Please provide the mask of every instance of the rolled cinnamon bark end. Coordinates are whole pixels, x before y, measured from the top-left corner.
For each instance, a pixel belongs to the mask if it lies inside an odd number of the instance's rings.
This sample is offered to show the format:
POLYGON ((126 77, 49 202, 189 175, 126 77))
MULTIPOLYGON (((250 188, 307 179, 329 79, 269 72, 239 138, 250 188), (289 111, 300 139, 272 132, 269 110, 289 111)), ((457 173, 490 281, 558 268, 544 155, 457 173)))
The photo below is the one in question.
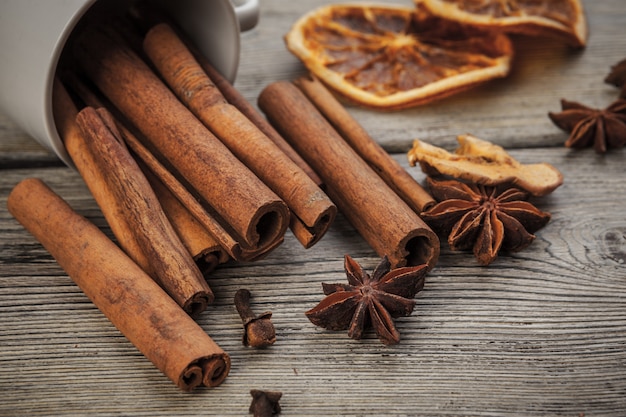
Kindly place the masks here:
POLYGON ((437 261, 440 253, 440 241, 436 234, 430 228, 418 227, 406 233, 405 237, 399 243, 397 247, 398 253, 390 255, 396 259, 405 259, 405 265, 418 265, 424 263, 429 264, 429 269, 433 268, 437 261))
POLYGON ((230 360, 222 355, 214 355, 211 357, 206 358, 202 361, 203 377, 202 381, 204 386, 213 387, 220 385, 227 376, 230 368, 230 360))
POLYGON ((428 264, 429 268, 433 268, 439 256, 440 246, 437 236, 419 217, 372 169, 346 142, 298 88, 292 82, 280 81, 268 85, 260 94, 258 104, 270 121, 317 173, 323 180, 328 194, 343 214, 377 253, 381 256, 387 255, 394 267, 409 265, 428 264))
POLYGON ((78 39, 73 50, 76 59, 91 80, 99 89, 142 134, 159 155, 197 192, 242 240, 242 244, 256 249, 270 246, 284 234, 289 225, 290 213, 286 203, 272 191, 190 112, 137 54, 120 39, 119 35, 104 27, 87 29, 78 39))
POLYGON ((10 213, 45 247, 76 284, 120 331, 132 343, 160 370, 182 390, 189 391, 200 385, 215 386, 223 381, 230 369, 230 358, 180 306, 110 239, 92 223, 77 213, 62 199, 40 180, 32 178, 18 183, 7 198, 7 205, 10 213))
POLYGON ((220 248, 213 249, 207 248, 206 250, 200 253, 194 257, 194 261, 205 277, 206 277, 221 263, 220 258, 223 252, 220 248))
POLYGON ((290 226, 291 231, 306 250, 316 244, 325 234, 336 217, 337 209, 335 205, 329 206, 325 209, 318 212, 318 217, 313 221, 311 225, 307 225, 304 221, 293 214, 290 226))
POLYGON ((203 385, 209 387, 214 387, 220 385, 227 376, 230 368, 230 362, 226 360, 222 355, 212 355, 200 359, 191 364, 181 373, 178 384, 184 391, 189 391, 198 386, 203 385))

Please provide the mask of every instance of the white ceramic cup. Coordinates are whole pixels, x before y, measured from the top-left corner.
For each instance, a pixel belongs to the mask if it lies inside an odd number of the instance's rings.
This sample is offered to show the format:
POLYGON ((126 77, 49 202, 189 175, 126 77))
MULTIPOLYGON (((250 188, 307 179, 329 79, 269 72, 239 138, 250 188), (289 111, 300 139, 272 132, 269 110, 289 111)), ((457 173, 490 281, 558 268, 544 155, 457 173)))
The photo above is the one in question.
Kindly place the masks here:
MULTIPOLYGON (((70 35, 87 12, 96 7, 125 7, 129 0, 0 0, 0 111, 15 121, 22 129, 45 147, 51 150, 68 165, 73 166, 57 132, 52 112, 52 85, 60 56, 70 35)), ((231 81, 235 79, 239 63, 240 45, 240 32, 254 27, 258 20, 259 11, 258 0, 161 0, 162 5, 218 70, 231 81)))

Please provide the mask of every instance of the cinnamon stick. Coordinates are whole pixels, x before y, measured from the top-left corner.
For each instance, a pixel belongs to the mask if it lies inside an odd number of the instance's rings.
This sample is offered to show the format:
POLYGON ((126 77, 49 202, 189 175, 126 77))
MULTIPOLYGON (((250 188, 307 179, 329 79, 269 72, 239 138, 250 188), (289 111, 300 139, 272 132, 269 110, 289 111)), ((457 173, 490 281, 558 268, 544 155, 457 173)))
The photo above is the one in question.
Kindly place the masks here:
POLYGON ((154 281, 96 226, 80 215, 40 180, 30 178, 18 183, 8 197, 7 205, 10 212, 51 254, 70 277, 115 326, 160 370, 182 390, 189 391, 200 385, 217 386, 227 377, 230 367, 230 358, 205 332, 202 328, 179 307, 154 281))
POLYGON ((206 209, 190 191, 156 158, 130 130, 123 125, 119 125, 122 136, 142 166, 156 177, 178 200, 189 212, 235 261, 251 261, 258 260, 269 253, 283 242, 283 236, 279 236, 270 244, 254 247, 249 247, 238 241, 232 232, 223 225, 210 213, 206 209))
POLYGON ((105 28, 88 28, 77 40, 74 50, 75 58, 96 86, 143 135, 176 172, 195 190, 236 233, 245 245, 252 248, 272 247, 282 238, 289 224, 290 216, 288 206, 239 160, 187 109, 136 54, 120 40, 120 36, 105 28))
POLYGON ((241 94, 237 88, 219 72, 189 39, 172 19, 152 2, 146 1, 136 1, 129 9, 129 16, 141 29, 144 33, 157 24, 166 23, 176 31, 178 35, 192 53, 202 68, 228 102, 237 108, 286 154, 290 158, 319 186, 323 185, 321 179, 306 162, 247 99, 241 94))
POLYGON ((299 78, 293 82, 307 97, 334 127, 348 144, 370 165, 387 184, 391 188, 418 214, 435 204, 433 197, 394 159, 378 144, 324 85, 315 76, 311 75, 299 78))
POLYGON ((214 68, 205 56, 192 50, 197 61, 229 103, 236 107, 243 114, 262 132, 270 139, 294 162, 319 186, 323 188, 323 183, 320 177, 267 120, 254 107, 233 85, 214 68))
POLYGON ((161 23, 149 29, 144 40, 144 51, 161 75, 183 103, 247 166, 280 197, 286 202, 292 214, 292 231, 305 248, 309 248, 324 235, 336 215, 336 207, 311 178, 301 169, 272 141, 262 132, 242 113, 226 100, 214 83, 207 75, 183 42, 168 24, 161 23))
MULTIPOLYGON (((131 150, 135 152, 134 157, 139 166, 151 185, 165 214, 200 270, 205 276, 215 268, 218 264, 226 262, 231 257, 220 243, 223 243, 232 250, 237 244, 230 235, 226 236, 227 241, 221 241, 214 234, 226 233, 216 221, 211 218, 208 228, 195 218, 189 208, 178 199, 184 200, 185 196, 176 195, 171 191, 184 188, 156 159, 126 127, 117 119, 115 123, 121 134, 124 146, 130 143, 131 150)), ((105 108, 110 111, 117 110, 73 72, 68 72, 63 74, 63 83, 87 105, 97 108, 105 108)), ((210 217, 202 208, 197 208, 206 218, 210 217)), ((187 195, 188 199, 199 206, 195 198, 187 195)))
POLYGON ((394 267, 427 263, 431 269, 435 264, 439 254, 439 241, 436 235, 402 199, 387 186, 384 182, 346 142, 294 84, 286 81, 279 81, 268 85, 259 95, 259 105, 273 124, 314 169, 320 175, 326 186, 327 192, 344 215, 364 238, 381 257, 387 255, 394 267))
POLYGON ((119 132, 115 130, 114 122, 102 108, 99 112, 89 106, 78 112, 66 91, 57 79, 54 84, 53 103, 55 122, 68 153, 92 194, 118 241, 128 255, 162 286, 179 305, 193 317, 204 311, 213 298, 213 294, 202 274, 173 229, 149 183, 127 149, 122 145, 119 132))

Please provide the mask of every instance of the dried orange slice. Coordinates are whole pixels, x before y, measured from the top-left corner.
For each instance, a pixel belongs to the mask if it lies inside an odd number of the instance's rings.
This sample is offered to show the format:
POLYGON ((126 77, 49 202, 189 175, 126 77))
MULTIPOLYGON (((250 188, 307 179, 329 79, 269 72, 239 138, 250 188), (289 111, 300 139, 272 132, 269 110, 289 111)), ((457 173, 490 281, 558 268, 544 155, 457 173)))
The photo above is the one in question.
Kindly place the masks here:
POLYGON ((506 35, 486 31, 429 15, 420 8, 384 5, 360 4, 337 4, 318 8, 306 14, 296 21, 285 37, 287 48, 304 63, 307 68, 330 88, 358 104, 378 109, 398 109, 426 103, 455 93, 491 79, 506 76, 509 72, 513 51, 511 43, 506 35))
POLYGON ((506 32, 533 35, 559 36, 566 39, 572 46, 581 47, 586 45, 588 34, 586 20, 583 7, 579 0, 415 0, 415 4, 424 6, 429 12, 441 17, 473 25, 494 28, 499 28, 506 32))

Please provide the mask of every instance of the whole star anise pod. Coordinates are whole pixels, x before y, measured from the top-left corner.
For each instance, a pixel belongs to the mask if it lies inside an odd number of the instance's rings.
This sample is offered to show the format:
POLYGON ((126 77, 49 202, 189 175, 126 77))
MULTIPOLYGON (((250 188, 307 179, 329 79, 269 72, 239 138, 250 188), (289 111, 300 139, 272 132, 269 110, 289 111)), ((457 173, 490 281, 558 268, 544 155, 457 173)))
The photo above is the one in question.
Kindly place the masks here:
POLYGON ((305 313, 313 324, 331 330, 349 330, 348 335, 354 339, 361 339, 365 329, 372 326, 381 342, 387 345, 397 344, 401 338, 395 326, 393 318, 410 315, 415 305, 414 297, 423 288, 426 273, 428 269, 427 264, 392 269, 389 259, 385 256, 369 276, 356 261, 346 254, 344 261, 348 284, 322 284, 325 297, 317 306, 305 313))
POLYGON ((626 58, 625 58, 612 66, 609 73, 605 76, 604 82, 615 86, 621 89, 620 96, 622 98, 626 98, 626 58))
POLYGON ((563 130, 571 134, 564 145, 573 148, 583 148, 593 146, 597 153, 605 153, 608 148, 617 148, 626 145, 626 99, 620 98, 603 110, 591 108, 577 102, 565 100, 561 100, 562 111, 558 113, 551 112, 548 114, 553 123, 563 130))
POLYGON ((437 180, 427 177, 427 183, 433 196, 439 202, 421 215, 422 219, 441 234, 448 234, 448 240, 451 250, 468 250, 473 248, 474 254, 480 264, 487 265, 496 259, 500 250, 519 251, 529 245, 535 238, 533 233, 547 224, 551 217, 549 213, 541 211, 527 201, 528 193, 516 188, 504 188, 464 183, 454 180, 437 180))

